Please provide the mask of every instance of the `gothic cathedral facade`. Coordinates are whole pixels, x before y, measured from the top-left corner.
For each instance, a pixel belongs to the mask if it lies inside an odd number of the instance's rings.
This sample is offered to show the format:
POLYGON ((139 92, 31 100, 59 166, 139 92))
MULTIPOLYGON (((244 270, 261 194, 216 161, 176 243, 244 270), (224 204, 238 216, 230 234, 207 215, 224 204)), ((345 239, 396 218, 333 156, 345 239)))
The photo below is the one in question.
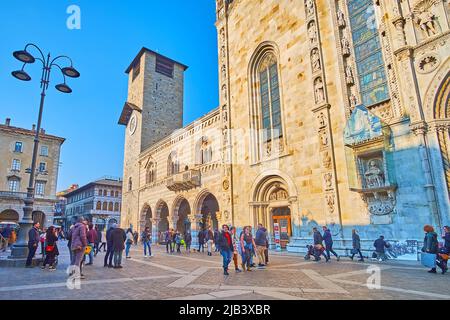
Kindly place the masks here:
POLYGON ((216 228, 225 223, 237 226, 264 224, 270 232, 272 244, 291 251, 302 251, 311 238, 311 229, 315 226, 327 225, 334 234, 337 249, 348 247, 352 229, 358 229, 364 246, 371 247, 374 239, 381 235, 391 241, 420 241, 423 237, 422 225, 429 224, 439 228, 450 223, 450 106, 450 5, 448 0, 269 0, 265 1, 217 0, 218 64, 220 105, 198 120, 183 128, 183 76, 187 66, 144 48, 129 67, 129 94, 119 122, 126 127, 122 216, 122 226, 151 227, 155 242, 168 227, 191 233, 195 242, 198 231, 209 226, 216 228))

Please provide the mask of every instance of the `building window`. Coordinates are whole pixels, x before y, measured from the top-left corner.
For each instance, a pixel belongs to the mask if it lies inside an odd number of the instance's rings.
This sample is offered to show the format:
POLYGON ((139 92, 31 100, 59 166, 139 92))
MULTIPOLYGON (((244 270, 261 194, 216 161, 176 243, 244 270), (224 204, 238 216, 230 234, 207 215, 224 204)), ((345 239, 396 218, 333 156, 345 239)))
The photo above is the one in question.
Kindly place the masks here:
POLYGON ((102 208, 103 211, 107 211, 108 207, 108 203, 106 202, 104 202, 102 208))
POLYGON ((211 143, 207 137, 203 137, 197 142, 196 149, 196 164, 200 165, 205 164, 206 164, 212 161, 212 155, 213 155, 211 143))
POLYGON ((266 56, 259 69, 260 95, 260 104, 261 108, 260 112, 261 116, 261 127, 263 130, 263 142, 270 141, 274 138, 278 138, 282 137, 282 129, 281 112, 278 67, 277 61, 274 55, 271 54, 266 56))
POLYGON ((14 152, 22 153, 23 151, 23 143, 21 142, 16 142, 15 145, 14 152))
POLYGON ((8 187, 10 192, 18 192, 19 190, 19 180, 15 178, 8 180, 8 187))
POLYGON ((115 197, 118 198, 119 197, 119 193, 117 190, 115 193, 115 197))
POLYGON ((156 66, 155 71, 168 77, 173 78, 174 68, 174 62, 169 59, 160 56, 156 56, 156 66))
POLYGON ((111 201, 108 206, 108 211, 111 211, 112 213, 113 209, 113 204, 111 201))
POLYGON ((169 156, 168 161, 168 176, 170 176, 179 173, 179 166, 180 168, 179 162, 177 158, 177 154, 174 150, 169 156))
POLYGON ((156 164, 153 162, 152 162, 148 165, 147 169, 146 178, 146 183, 148 184, 152 183, 156 181, 156 164))
POLYGON ((39 172, 41 172, 41 173, 46 171, 46 164, 45 162, 41 162, 39 165, 39 172))
POLYGON ((100 201, 97 201, 96 206, 96 210, 101 210, 101 207, 102 205, 100 201))
POLYGON ((18 159, 13 159, 12 166, 11 170, 12 169, 14 171, 20 171, 21 167, 21 161, 18 159))
POLYGON ((110 192, 110 196, 113 197, 114 197, 114 192, 112 189, 110 192))
POLYGON ((120 203, 115 203, 114 206, 114 211, 116 212, 120 211, 119 204, 120 203))
POLYGON ((139 59, 134 66, 133 68, 132 79, 133 81, 137 78, 140 73, 141 66, 140 61, 139 59))
POLYGON ((40 155, 46 157, 48 156, 48 147, 46 146, 41 146, 41 150, 40 155))
POLYGON ((390 98, 389 94, 386 74, 379 34, 376 23, 369 23, 366 21, 374 21, 374 8, 373 0, 348 0, 348 8, 355 56, 362 100, 362 103, 366 106, 370 106, 384 101, 390 98))
POLYGON ((132 191, 133 188, 132 179, 130 176, 128 183, 128 191, 132 191))
POLYGON ((45 193, 45 185, 46 183, 42 181, 37 181, 35 187, 35 193, 36 195, 43 196, 45 193))
POLYGON ((103 196, 105 196, 106 198, 108 191, 107 190, 103 190, 103 196))

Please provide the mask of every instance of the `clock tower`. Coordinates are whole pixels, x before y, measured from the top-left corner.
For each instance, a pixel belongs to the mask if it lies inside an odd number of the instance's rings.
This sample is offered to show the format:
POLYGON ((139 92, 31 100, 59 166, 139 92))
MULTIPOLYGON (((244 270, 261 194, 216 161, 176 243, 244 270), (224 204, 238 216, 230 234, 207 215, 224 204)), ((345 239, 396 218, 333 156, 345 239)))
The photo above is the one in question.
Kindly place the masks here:
MULTIPOLYGON (((126 127, 125 133, 123 187, 123 203, 127 204, 122 206, 122 222, 127 221, 127 217, 139 217, 139 208, 137 191, 141 184, 139 180, 139 154, 149 147, 183 126, 183 102, 184 72, 188 67, 151 50, 143 47, 126 71, 128 75, 128 97, 123 109, 118 123, 126 127)), ((132 225, 137 226, 137 220, 132 225)), ((122 223, 122 227, 128 227, 122 223)))

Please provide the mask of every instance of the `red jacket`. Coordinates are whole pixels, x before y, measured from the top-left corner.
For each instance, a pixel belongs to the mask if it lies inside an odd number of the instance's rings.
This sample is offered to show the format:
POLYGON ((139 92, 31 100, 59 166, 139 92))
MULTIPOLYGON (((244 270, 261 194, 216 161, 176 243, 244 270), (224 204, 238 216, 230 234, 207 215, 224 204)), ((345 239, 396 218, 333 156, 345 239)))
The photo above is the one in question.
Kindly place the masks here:
POLYGON ((92 229, 87 232, 87 237, 88 243, 96 243, 97 239, 97 231, 94 229, 92 229))

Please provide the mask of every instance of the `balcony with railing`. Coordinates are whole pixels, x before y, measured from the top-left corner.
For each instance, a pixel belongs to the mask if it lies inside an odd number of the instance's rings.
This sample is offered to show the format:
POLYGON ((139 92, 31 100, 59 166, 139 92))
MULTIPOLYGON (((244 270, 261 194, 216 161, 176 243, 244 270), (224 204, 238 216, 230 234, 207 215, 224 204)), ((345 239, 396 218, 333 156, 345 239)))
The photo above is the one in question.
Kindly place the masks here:
POLYGON ((12 199, 10 198, 17 199, 24 199, 27 197, 27 193, 26 192, 22 192, 6 191, 0 191, 0 198, 7 198, 12 199))
POLYGON ((167 188, 172 191, 182 191, 191 189, 197 187, 201 185, 201 175, 199 170, 194 170, 192 169, 179 173, 167 178, 166 185, 167 188))

